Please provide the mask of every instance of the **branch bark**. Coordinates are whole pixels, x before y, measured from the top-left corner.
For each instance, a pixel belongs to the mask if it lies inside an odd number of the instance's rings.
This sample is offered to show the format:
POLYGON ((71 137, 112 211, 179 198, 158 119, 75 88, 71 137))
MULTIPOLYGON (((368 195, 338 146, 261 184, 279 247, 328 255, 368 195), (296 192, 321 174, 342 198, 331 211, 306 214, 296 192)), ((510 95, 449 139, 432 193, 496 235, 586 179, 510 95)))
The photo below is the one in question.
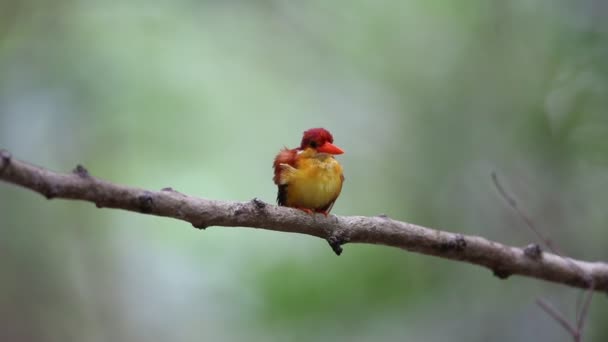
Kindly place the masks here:
POLYGON ((304 234, 326 239, 338 255, 344 243, 363 243, 385 245, 423 254, 480 265, 489 269, 498 277, 503 279, 513 275, 526 276, 580 288, 589 288, 593 283, 593 290, 608 292, 608 264, 603 262, 589 262, 563 257, 543 251, 536 244, 524 248, 512 247, 477 236, 465 235, 433 229, 395 220, 383 215, 374 217, 309 215, 297 210, 268 204, 255 198, 247 202, 222 201, 199 198, 182 194, 170 188, 154 191, 116 184, 91 176, 85 168, 79 165, 69 174, 50 171, 13 158, 6 150, 0 150, 0 179, 33 190, 49 199, 58 198, 92 202, 99 208, 113 208, 178 219, 191 223, 194 227, 202 229, 210 226, 245 227, 304 234))

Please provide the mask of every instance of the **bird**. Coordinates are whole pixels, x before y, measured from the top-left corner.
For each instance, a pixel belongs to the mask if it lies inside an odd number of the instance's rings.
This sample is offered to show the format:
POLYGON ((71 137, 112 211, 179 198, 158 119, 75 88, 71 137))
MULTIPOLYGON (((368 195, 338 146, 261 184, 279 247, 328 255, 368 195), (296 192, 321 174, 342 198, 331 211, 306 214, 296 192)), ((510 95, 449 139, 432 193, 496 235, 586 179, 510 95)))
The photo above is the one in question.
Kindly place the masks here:
POLYGON ((327 217, 340 193, 344 181, 343 168, 333 156, 345 153, 342 149, 333 144, 333 136, 329 131, 323 128, 312 128, 305 131, 299 147, 293 149, 283 148, 276 156, 273 163, 274 173, 273 181, 278 187, 277 201, 278 205, 299 209, 309 214, 320 213, 327 217))

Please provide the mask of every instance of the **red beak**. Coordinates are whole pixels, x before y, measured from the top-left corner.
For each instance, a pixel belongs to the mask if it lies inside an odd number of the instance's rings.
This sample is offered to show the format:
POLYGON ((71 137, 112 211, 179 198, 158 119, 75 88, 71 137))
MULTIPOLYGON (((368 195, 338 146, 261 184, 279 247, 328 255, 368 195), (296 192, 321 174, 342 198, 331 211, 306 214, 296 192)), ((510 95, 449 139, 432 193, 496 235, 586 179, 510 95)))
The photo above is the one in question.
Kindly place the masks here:
POLYGON ((336 155, 343 154, 344 152, 343 150, 336 146, 328 142, 325 142, 324 144, 317 148, 318 153, 319 152, 326 153, 336 155))

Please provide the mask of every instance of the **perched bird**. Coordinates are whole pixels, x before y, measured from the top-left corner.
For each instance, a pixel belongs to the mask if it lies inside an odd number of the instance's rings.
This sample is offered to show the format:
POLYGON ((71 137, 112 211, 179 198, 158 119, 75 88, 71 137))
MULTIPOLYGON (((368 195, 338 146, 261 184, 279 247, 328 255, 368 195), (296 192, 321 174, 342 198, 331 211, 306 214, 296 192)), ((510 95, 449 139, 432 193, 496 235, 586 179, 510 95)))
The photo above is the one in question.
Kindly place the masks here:
POLYGON ((330 132, 322 128, 313 128, 304 132, 300 147, 293 149, 285 148, 278 153, 273 163, 274 173, 273 181, 278 187, 277 203, 281 206, 297 208, 311 214, 316 213, 321 213, 327 216, 340 193, 344 179, 342 167, 333 156, 343 154, 343 150, 333 144, 333 138, 330 132))

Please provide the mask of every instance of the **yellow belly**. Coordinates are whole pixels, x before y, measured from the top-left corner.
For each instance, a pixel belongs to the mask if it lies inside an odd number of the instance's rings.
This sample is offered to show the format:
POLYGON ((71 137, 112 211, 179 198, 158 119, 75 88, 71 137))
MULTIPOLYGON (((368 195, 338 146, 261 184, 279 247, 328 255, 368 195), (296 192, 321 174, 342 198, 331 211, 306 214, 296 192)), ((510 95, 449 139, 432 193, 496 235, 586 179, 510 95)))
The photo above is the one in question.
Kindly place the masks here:
POLYGON ((342 185, 342 168, 338 162, 332 157, 327 156, 322 158, 303 158, 299 160, 294 171, 289 178, 287 185, 287 206, 314 209, 320 209, 325 207, 337 198, 341 191, 342 185))

